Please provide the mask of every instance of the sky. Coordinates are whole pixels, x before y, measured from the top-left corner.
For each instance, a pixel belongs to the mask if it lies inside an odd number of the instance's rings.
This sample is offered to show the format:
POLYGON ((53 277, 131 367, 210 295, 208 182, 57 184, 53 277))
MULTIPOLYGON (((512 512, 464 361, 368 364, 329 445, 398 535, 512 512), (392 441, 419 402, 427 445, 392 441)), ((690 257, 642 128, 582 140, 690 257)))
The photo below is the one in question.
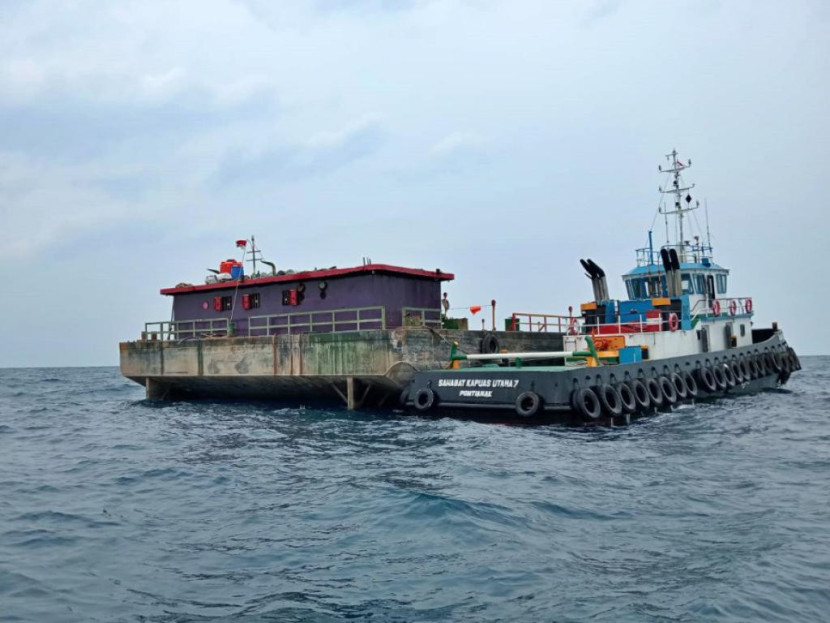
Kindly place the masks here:
POLYGON ((799 354, 830 354, 830 329, 821 312, 830 306, 824 254, 830 240, 826 175, 830 157, 830 4, 823 0, 677 0, 669 2, 614 0, 320 0, 40 1, 0 0, 0 260, 5 268, 0 346, 0 366, 118 365, 118 342, 138 338, 145 322, 169 319, 171 302, 158 291, 182 281, 200 283, 208 268, 235 254, 234 240, 255 235, 266 257, 284 269, 359 265, 365 256, 376 262, 444 270, 457 276, 446 288, 454 308, 496 301, 499 318, 517 312, 562 313, 593 296, 577 259, 590 256, 608 272, 612 297, 626 297, 619 275, 633 267, 635 248, 645 246, 664 181, 657 168, 673 148, 694 162, 685 179, 696 184, 693 196, 708 207, 716 261, 731 269, 730 294, 753 297, 758 327, 777 321, 799 354))

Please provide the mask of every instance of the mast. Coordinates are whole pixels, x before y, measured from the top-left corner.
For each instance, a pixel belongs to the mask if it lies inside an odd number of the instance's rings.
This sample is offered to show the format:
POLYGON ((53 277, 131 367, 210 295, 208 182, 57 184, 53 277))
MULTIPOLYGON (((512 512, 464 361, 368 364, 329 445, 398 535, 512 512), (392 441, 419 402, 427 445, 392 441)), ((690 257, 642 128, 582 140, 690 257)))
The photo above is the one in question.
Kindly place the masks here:
POLYGON ((684 186, 680 172, 692 166, 691 159, 685 165, 678 159, 676 149, 669 154, 665 155, 671 165, 670 169, 664 170, 659 166, 661 172, 670 174, 671 182, 671 187, 665 191, 661 186, 658 190, 665 195, 674 195, 674 205, 673 209, 662 208, 661 210, 666 220, 667 237, 668 239, 668 216, 675 216, 676 222, 676 233, 678 238, 673 245, 669 239, 666 244, 676 247, 681 262, 686 261, 686 246, 684 238, 684 218, 686 213, 696 209, 699 205, 691 206, 692 197, 688 193, 696 185, 684 186), (686 207, 683 207, 683 193, 687 193, 685 197, 686 207))

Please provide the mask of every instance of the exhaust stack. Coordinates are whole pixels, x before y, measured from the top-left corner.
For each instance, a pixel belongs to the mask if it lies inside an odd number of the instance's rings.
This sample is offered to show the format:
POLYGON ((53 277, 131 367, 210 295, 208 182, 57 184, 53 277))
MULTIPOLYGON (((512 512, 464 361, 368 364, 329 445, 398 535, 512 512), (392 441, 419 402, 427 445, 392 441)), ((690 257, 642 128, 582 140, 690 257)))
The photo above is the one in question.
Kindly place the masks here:
POLYGON ((680 296, 682 293, 682 284, 680 264, 676 249, 672 248, 669 252, 669 256, 672 266, 674 286, 674 296, 680 296))
POLYGON ((595 263, 590 258, 586 260, 580 259, 580 262, 588 274, 587 276, 591 279, 594 293, 594 299, 598 302, 610 300, 605 272, 595 263))

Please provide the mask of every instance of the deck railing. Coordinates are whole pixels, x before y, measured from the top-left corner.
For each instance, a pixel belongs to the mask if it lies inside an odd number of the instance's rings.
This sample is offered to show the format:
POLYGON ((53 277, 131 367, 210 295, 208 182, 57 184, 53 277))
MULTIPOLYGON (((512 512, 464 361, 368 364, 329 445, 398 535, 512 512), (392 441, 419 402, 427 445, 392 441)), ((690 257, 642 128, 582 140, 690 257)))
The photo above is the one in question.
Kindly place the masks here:
POLYGON ((540 332, 550 332, 563 333, 567 332, 578 333, 582 322, 582 318, 574 316, 533 313, 526 313, 516 312, 511 315, 510 324, 508 330, 513 331, 540 332))
POLYGON ((174 341, 188 339, 214 337, 225 337, 229 335, 230 324, 227 318, 219 318, 217 319, 200 319, 176 321, 162 321, 145 323, 145 329, 142 335, 142 339, 149 340, 161 340, 174 341))
POLYGON ((424 308, 402 307, 402 325, 406 327, 413 326, 432 326, 438 328, 442 327, 442 313, 441 309, 435 308, 424 308))
POLYGON ((248 317, 248 336, 266 336, 283 334, 310 333, 330 333, 378 329, 386 329, 386 309, 382 306, 320 311, 310 311, 271 315, 254 316, 248 317))

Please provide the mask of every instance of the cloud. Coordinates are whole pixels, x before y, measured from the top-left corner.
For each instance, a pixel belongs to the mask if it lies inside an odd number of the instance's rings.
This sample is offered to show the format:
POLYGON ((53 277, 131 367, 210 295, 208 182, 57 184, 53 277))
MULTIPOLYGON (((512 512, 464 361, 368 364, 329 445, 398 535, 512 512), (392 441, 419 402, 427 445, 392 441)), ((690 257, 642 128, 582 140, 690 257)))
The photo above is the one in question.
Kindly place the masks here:
POLYGON ((219 186, 232 184, 268 181, 277 183, 324 175, 344 167, 379 150, 384 143, 385 135, 383 127, 377 117, 366 117, 348 124, 335 132, 318 132, 301 143, 278 144, 256 151, 251 151, 238 147, 227 153, 214 176, 214 183, 219 186))
POLYGON ((448 158, 463 153, 470 153, 479 151, 486 147, 488 143, 487 139, 477 134, 469 132, 454 131, 434 144, 430 150, 431 154, 436 157, 443 158, 448 158))

